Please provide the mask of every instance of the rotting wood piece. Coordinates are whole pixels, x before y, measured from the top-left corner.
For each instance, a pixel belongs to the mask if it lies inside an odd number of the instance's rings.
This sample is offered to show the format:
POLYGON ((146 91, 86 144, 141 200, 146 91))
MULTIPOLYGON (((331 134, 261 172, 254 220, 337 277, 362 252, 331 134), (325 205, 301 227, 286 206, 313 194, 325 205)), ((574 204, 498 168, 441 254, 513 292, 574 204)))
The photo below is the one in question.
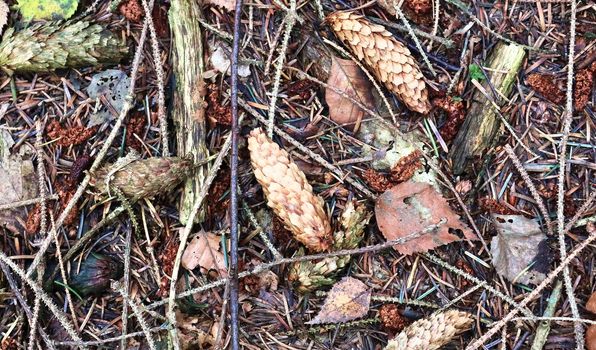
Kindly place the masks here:
POLYGON ((491 82, 485 81, 482 86, 488 95, 492 97, 492 101, 486 98, 482 91, 477 90, 473 95, 472 102, 465 120, 456 137, 451 147, 450 157, 453 161, 453 172, 457 175, 464 173, 472 162, 483 155, 492 144, 501 124, 499 114, 492 102, 494 101, 501 108, 505 102, 503 96, 507 96, 511 91, 516 77, 521 67, 525 54, 523 47, 513 44, 498 43, 484 66, 491 82))
MULTIPOLYGON (((179 156, 192 155, 194 161, 197 162, 208 157, 208 151, 205 143, 206 127, 205 120, 206 104, 205 100, 206 88, 203 78, 204 70, 202 34, 198 19, 202 18, 202 14, 200 2, 189 0, 172 0, 169 12, 169 21, 173 37, 172 52, 172 65, 176 84, 173 99, 172 117, 174 121, 178 151, 179 156)), ((180 223, 185 224, 189 218, 190 212, 208 171, 208 166, 197 170, 195 174, 185 182, 179 209, 180 223)), ((194 220, 198 222, 202 221, 205 212, 201 210, 194 220)))

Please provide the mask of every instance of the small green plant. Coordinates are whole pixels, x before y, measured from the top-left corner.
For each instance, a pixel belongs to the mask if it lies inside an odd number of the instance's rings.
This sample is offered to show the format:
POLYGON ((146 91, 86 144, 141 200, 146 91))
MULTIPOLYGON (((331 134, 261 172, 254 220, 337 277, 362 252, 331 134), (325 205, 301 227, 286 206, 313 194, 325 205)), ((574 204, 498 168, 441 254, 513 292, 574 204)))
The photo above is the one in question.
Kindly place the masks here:
POLYGON ((479 65, 474 64, 470 64, 469 67, 469 79, 472 80, 476 80, 480 81, 485 80, 485 76, 482 70, 479 65))

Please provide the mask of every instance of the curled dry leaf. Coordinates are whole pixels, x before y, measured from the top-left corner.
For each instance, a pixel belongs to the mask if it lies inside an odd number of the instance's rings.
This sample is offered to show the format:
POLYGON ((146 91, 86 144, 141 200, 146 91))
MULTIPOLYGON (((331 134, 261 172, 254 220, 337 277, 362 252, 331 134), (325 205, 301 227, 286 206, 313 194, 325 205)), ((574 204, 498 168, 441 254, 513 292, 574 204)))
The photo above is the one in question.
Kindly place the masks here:
POLYGON ((182 266, 188 270, 194 270, 197 266, 207 270, 215 270, 219 272, 220 276, 227 277, 228 273, 223 254, 220 250, 221 246, 221 237, 212 233, 201 231, 187 246, 183 254, 181 261, 182 266))
MULTIPOLYGON (((327 83, 329 86, 339 90, 365 106, 369 109, 374 109, 374 101, 372 93, 372 87, 370 82, 355 62, 351 60, 346 60, 333 56, 332 61, 331 69, 327 83)), ((332 89, 328 87, 325 94, 325 98, 329 108, 329 118, 338 124, 354 130, 357 130, 364 115, 365 111, 347 97, 338 93, 332 89)))
POLYGON ((540 227, 536 220, 526 218, 520 215, 492 215, 497 234, 491 241, 491 252, 493 265, 498 273, 510 281, 525 284, 538 284, 546 277, 545 272, 547 272, 549 267, 549 249, 546 240, 546 236, 540 229, 540 227))
POLYGON ((431 250, 438 246, 465 239, 476 240, 476 235, 460 221, 459 216, 452 211, 444 197, 428 184, 409 181, 395 186, 381 195, 377 200, 375 207, 375 211, 378 227, 388 241, 407 236, 412 233, 420 231, 431 225, 436 224, 443 218, 447 220, 445 224, 433 231, 394 247, 399 252, 406 255, 431 250))
POLYGON ((371 292, 367 286, 362 282, 352 277, 345 277, 340 282, 336 283, 328 294, 323 306, 321 310, 314 319, 305 324, 337 323, 341 323, 363 317, 368 313, 370 305, 371 296, 371 292))

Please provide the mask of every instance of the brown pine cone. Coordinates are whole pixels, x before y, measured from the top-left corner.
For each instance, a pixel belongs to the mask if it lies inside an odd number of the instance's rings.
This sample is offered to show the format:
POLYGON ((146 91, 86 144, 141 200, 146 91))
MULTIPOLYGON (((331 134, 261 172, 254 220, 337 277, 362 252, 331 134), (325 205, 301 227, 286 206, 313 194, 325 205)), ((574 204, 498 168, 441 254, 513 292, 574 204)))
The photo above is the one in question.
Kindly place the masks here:
POLYGON ((127 199, 134 202, 142 198, 151 198, 157 195, 165 193, 171 190, 187 177, 193 168, 193 163, 190 159, 175 157, 154 157, 145 159, 135 160, 127 164, 122 166, 111 164, 104 166, 93 173, 91 178, 90 185, 96 188, 100 193, 104 195, 108 193, 107 185, 112 186, 120 190, 127 199))
POLYGON ((435 350, 450 342, 455 336, 469 329, 473 322, 472 316, 468 313, 455 310, 446 310, 448 311, 436 313, 426 318, 417 321, 413 323, 396 336, 394 339, 390 340, 384 350, 435 350))
POLYGON ((331 247, 333 240, 330 223, 324 209, 324 203, 322 199, 314 194, 311 186, 307 181, 304 174, 290 158, 288 153, 271 140, 267 136, 261 129, 255 129, 251 132, 248 142, 252 165, 256 178, 261 185, 267 198, 268 204, 282 220, 286 228, 291 231, 297 240, 301 242, 312 251, 319 252, 327 250, 331 247))
POLYGON ((410 110, 424 114, 429 112, 430 108, 428 93, 424 79, 419 67, 407 47, 397 40, 381 25, 370 23, 360 15, 344 12, 335 12, 327 16, 326 20, 331 26, 336 35, 356 54, 357 58, 365 63, 372 71, 378 80, 384 83, 389 90, 396 94, 399 98, 410 110))

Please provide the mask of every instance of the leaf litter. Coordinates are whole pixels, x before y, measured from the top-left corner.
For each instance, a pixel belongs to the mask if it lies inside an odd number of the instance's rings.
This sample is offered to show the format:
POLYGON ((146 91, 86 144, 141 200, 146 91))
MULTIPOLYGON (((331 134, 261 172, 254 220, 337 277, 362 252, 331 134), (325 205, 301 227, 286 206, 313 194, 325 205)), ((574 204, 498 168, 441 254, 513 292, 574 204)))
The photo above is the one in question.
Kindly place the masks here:
MULTIPOLYGON (((279 83, 273 123, 293 138, 275 133, 272 141, 287 151, 321 201, 337 244, 344 207, 354 199, 370 210, 375 201, 359 190, 357 184, 382 196, 409 182, 425 185, 424 191, 409 194, 409 202, 377 214, 410 223, 446 216, 448 224, 424 236, 412 251, 430 250, 446 262, 444 266, 414 253, 391 250, 354 253, 325 286, 345 276, 365 284, 370 303, 347 297, 349 308, 329 302, 327 313, 341 320, 305 326, 305 321, 322 311, 324 285, 305 293, 288 280, 288 264, 274 267, 257 276, 248 276, 240 281, 241 342, 264 348, 381 348, 404 326, 419 320, 436 320, 434 309, 462 296, 452 307, 475 316, 472 329, 454 337, 445 337, 449 348, 463 348, 488 331, 513 308, 510 298, 520 303, 530 292, 524 278, 537 272, 545 275, 560 263, 554 254, 541 264, 539 259, 518 260, 515 251, 531 252, 532 238, 541 246, 557 246, 555 240, 545 240, 541 233, 524 237, 527 232, 504 234, 490 218, 497 213, 518 215, 513 221, 537 217, 536 203, 541 199, 550 213, 556 212, 556 149, 561 144, 562 105, 554 103, 543 93, 534 93, 527 77, 537 73, 549 76, 560 97, 564 97, 567 42, 561 39, 568 31, 569 4, 554 3, 538 7, 520 3, 512 8, 466 2, 470 12, 486 23, 504 23, 498 34, 550 52, 533 51, 516 78, 516 87, 500 111, 511 126, 466 176, 452 177, 449 155, 455 148, 449 138, 460 130, 476 87, 469 79, 484 76, 484 59, 501 39, 449 0, 437 7, 429 0, 405 0, 402 8, 424 48, 420 52, 412 36, 381 11, 394 11, 391 0, 367 5, 356 12, 366 20, 384 25, 392 37, 408 48, 422 73, 434 108, 422 117, 409 112, 381 81, 388 68, 374 67, 373 58, 382 57, 382 51, 367 53, 369 70, 379 73, 380 92, 361 81, 373 97, 366 105, 386 121, 368 115, 348 99, 326 100, 329 90, 311 78, 328 83, 359 100, 357 84, 362 74, 335 82, 329 78, 334 57, 347 57, 323 41, 341 42, 324 23, 311 25, 318 12, 315 3, 298 3, 296 24, 290 32, 289 46, 282 47, 288 17, 283 3, 244 5, 240 52, 240 97, 243 104, 240 144, 240 193, 249 210, 257 213, 266 208, 266 196, 252 173, 244 145, 249 129, 268 126, 252 117, 269 111, 274 85, 279 83), (516 133, 516 154, 543 197, 534 199, 501 147, 512 142, 511 132, 516 133), (491 249, 473 240, 463 213, 491 249), (285 55, 280 82, 274 81, 276 64, 285 55), (454 271, 454 267, 482 281, 482 287, 454 271), (434 78, 422 60, 425 54, 438 74, 434 78), (432 187, 432 204, 420 201, 432 187), (441 37, 448 37, 454 46, 443 46, 441 37), (484 289, 491 287, 502 295, 484 289)), ((107 68, 121 72, 113 76, 131 76, 132 54, 113 66, 86 67, 6 76, 1 87, 0 132, 12 136, 8 150, 12 156, 34 143, 33 121, 58 129, 56 135, 43 135, 44 164, 50 193, 59 195, 60 201, 48 203, 51 213, 61 213, 107 138, 111 126, 106 124, 121 111, 108 94, 122 90, 112 85, 92 98, 85 86, 107 68)), ((131 267, 130 297, 145 308, 162 313, 154 304, 167 298, 178 245, 177 203, 181 186, 172 185, 166 197, 157 183, 137 201, 131 201, 133 214, 122 214, 66 265, 74 270, 91 254, 102 253, 120 262, 130 247, 131 267), (130 246, 123 241, 135 216, 141 229, 134 232, 130 246)), ((157 61, 145 50, 136 80, 132 113, 126 117, 102 164, 113 164, 131 148, 143 159, 161 158, 162 142, 157 126, 155 61, 164 65, 167 97, 178 78, 172 75, 168 7, 178 2, 158 2, 151 13, 161 55, 157 61)), ((593 60, 589 6, 578 7, 573 117, 564 198, 566 222, 577 213, 584 224, 594 209, 581 213, 594 172, 590 118, 593 108, 593 60)), ((203 6, 200 21, 206 52, 201 54, 206 64, 205 81, 209 94, 204 97, 206 118, 205 141, 211 154, 217 153, 230 129, 230 40, 234 2, 216 0, 203 6)), ((215 287, 177 300, 176 317, 182 348, 222 348, 230 340, 225 288, 215 287)), ((176 285, 178 293, 219 281, 223 251, 218 233, 229 229, 229 176, 226 164, 205 203, 210 217, 194 229, 215 236, 194 251, 197 260, 205 250, 216 259, 180 271, 176 285)), ((278 217, 272 217, 274 225, 251 226, 245 210, 240 210, 240 271, 274 261, 267 240, 287 259, 304 246, 289 235, 278 217)), ((80 333, 84 340, 96 341, 122 335, 122 295, 106 288, 94 300, 75 300, 71 307, 86 318, 80 333)), ((109 1, 101 0, 93 10, 81 9, 99 29, 108 29, 134 49, 138 44, 144 13, 140 0, 126 0, 127 11, 108 13, 109 1)), ((58 245, 64 254, 120 204, 85 192, 72 211, 71 225, 60 231, 58 245)), ((12 227, 4 227, 3 251, 24 268, 39 249, 31 235, 22 233, 27 210, 35 227, 39 225, 39 205, 17 208, 12 227)), ((580 311, 594 288, 592 255, 583 251, 569 266, 580 311)), ((572 322, 554 321, 544 347, 575 346, 572 322)), ((502 337, 507 348, 530 348, 538 322, 525 320, 521 335, 510 331, 502 337)), ((30 331, 17 322, 0 327, 7 340, 1 345, 25 347, 30 331)), ((141 311, 158 347, 170 339, 161 317, 141 311)), ((384 242, 376 222, 363 226, 362 236, 354 246, 360 249, 384 242)), ((125 189, 136 197, 146 178, 155 179, 150 167, 140 173, 123 170, 112 179, 122 182, 132 174, 138 184, 125 189)), ((591 233, 580 221, 566 236, 567 251, 572 253, 591 233)), ((54 341, 71 341, 55 317, 38 321, 54 341)), ((544 290, 525 306, 540 316, 551 292, 544 290)), ((17 303, 3 303, 3 319, 13 320, 24 311, 17 303)), ((322 2, 323 11, 357 9, 364 3, 349 1, 338 5, 322 2)), ((36 157, 30 153, 20 159, 31 162, 31 189, 38 187, 35 175, 36 157)), ((130 337, 124 348, 148 347, 143 336, 130 337)), ((554 315, 570 318, 568 293, 554 315)), ((20 26, 21 14, 15 11, 4 29, 12 31, 20 26)), ((141 323, 130 316, 126 332, 141 332, 141 323)), ((176 126, 169 117, 171 150, 176 150, 176 126)), ((63 288, 51 294, 53 299, 67 306, 63 288)), ((172 180, 162 168, 160 183, 168 185, 172 180)), ((437 325, 447 328, 453 318, 444 316, 437 325)), ((344 49, 364 47, 353 38, 344 49)), ((586 332, 586 345, 590 346, 594 326, 586 332)), ((51 264, 55 254, 54 243, 46 257, 51 264)), ((371 38, 369 34, 355 33, 359 40, 371 38)), ((405 234, 391 226, 390 235, 405 234)), ((420 338, 408 332, 407 341, 420 338)), ((7 288, 0 296, 14 296, 7 288)), ((0 276, 3 287, 9 276, 0 276)), ((495 344, 498 335, 485 342, 495 344)))

